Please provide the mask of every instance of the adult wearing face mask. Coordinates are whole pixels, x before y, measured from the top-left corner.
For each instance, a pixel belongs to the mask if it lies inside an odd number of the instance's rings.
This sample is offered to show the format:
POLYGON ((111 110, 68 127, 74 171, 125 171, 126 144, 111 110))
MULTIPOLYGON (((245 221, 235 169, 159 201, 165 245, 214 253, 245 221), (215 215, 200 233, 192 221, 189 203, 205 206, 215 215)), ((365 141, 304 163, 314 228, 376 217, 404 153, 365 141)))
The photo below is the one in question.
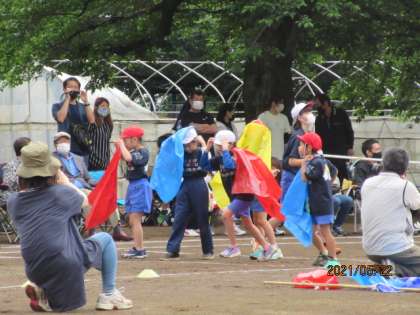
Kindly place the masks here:
POLYGON ((109 102, 106 98, 100 97, 95 100, 94 111, 95 122, 89 125, 89 135, 92 141, 91 148, 89 154, 89 162, 88 167, 89 171, 105 170, 108 165, 110 158, 110 141, 113 129, 113 123, 110 111, 110 106, 109 102))
MULTIPOLYGON (((312 112, 312 103, 298 103, 291 109, 291 114, 293 121, 293 130, 290 138, 285 147, 282 163, 283 167, 281 178, 282 195, 281 200, 282 202, 296 174, 302 166, 303 159, 301 157, 298 150, 300 143, 299 136, 301 136, 308 132, 313 132, 315 128, 315 117, 312 112)), ((272 226, 274 230, 282 223, 275 218, 271 218, 269 222, 272 226)))
POLYGON ((282 113, 284 109, 284 105, 283 100, 275 98, 270 100, 270 109, 260 114, 258 118, 269 128, 271 132, 272 142, 271 149, 272 147, 272 156, 282 161, 284 150, 284 138, 285 134, 291 134, 291 129, 290 124, 288 118, 282 113))
POLYGON ((191 94, 189 98, 184 105, 180 113, 174 126, 174 129, 177 130, 189 126, 193 126, 196 130, 199 135, 200 135, 206 140, 215 135, 217 131, 217 127, 213 117, 205 111, 204 92, 199 89, 194 89, 191 94))
MULTIPOLYGON (((382 164, 379 162, 361 160, 355 163, 353 181, 358 187, 362 187, 362 186, 366 179, 378 175, 382 168, 382 164)), ((362 152, 366 158, 373 158, 382 159, 382 150, 381 146, 377 140, 373 139, 369 139, 362 143, 362 152)))
MULTIPOLYGON (((354 133, 351 122, 345 110, 336 107, 331 102, 330 98, 325 94, 318 94, 315 99, 315 104, 318 110, 318 115, 316 119, 316 131, 321 137, 324 144, 324 154, 347 155, 351 156, 354 155, 353 147, 354 143, 354 133)), ((341 182, 348 177, 346 162, 344 159, 330 159, 338 170, 338 176, 341 182)))
POLYGON ((58 132, 54 137, 54 144, 57 150, 52 154, 60 160, 64 174, 69 178, 70 182, 80 189, 92 189, 96 184, 96 182, 90 178, 89 173, 82 157, 71 152, 70 153, 71 142, 71 138, 70 134, 63 132, 58 132))
POLYGON ((90 146, 90 141, 88 135, 88 125, 95 123, 95 116, 88 102, 86 92, 80 90, 81 86, 80 82, 74 77, 68 77, 63 83, 64 97, 64 101, 52 105, 52 114, 58 125, 58 131, 66 132, 72 136, 70 150, 73 153, 84 157, 87 162, 90 146))

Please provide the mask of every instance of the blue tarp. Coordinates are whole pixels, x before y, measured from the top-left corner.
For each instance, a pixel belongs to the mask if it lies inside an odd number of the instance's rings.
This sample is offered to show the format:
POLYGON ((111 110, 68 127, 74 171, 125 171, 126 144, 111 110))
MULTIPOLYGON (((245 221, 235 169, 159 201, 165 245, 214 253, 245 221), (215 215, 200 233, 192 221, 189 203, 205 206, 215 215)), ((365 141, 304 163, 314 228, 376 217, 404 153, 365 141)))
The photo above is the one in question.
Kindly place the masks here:
POLYGON ((308 193, 308 184, 302 180, 301 173, 300 170, 296 175, 286 194, 282 206, 282 212, 286 218, 284 225, 299 241, 303 246, 308 247, 312 245, 312 220, 307 207, 308 193))
POLYGON ((194 127, 187 127, 181 129, 163 142, 158 155, 156 161, 150 183, 153 190, 157 192, 161 200, 166 203, 171 201, 175 197, 179 190, 182 182, 184 157, 184 151, 183 140, 189 129, 194 127))
POLYGON ((359 284, 362 285, 366 285, 373 286, 376 291, 389 293, 400 292, 400 288, 420 288, 420 277, 395 277, 385 278, 379 274, 369 275, 362 275, 357 272, 352 274, 351 278, 359 284))

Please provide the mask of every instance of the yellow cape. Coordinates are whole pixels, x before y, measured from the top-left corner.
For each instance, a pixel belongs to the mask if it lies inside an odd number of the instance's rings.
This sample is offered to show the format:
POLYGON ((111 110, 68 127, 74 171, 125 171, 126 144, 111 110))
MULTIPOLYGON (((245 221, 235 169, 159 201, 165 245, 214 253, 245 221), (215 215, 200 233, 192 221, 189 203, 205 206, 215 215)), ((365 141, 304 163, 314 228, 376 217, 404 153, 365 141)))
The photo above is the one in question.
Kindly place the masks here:
MULTIPOLYGON (((271 168, 271 131, 260 121, 254 121, 246 125, 240 138, 237 144, 237 148, 245 149, 255 154, 260 157, 270 170, 271 168)), ((224 189, 220 173, 218 171, 210 183, 216 203, 221 209, 225 209, 229 205, 230 201, 228 196, 224 189)))

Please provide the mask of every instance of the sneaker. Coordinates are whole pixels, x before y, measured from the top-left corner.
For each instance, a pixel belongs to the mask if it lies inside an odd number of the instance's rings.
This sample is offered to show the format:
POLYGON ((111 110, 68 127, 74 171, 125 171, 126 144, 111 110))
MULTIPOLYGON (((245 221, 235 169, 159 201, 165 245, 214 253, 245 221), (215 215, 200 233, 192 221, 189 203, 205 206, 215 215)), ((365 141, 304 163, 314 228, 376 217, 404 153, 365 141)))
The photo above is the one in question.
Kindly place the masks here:
POLYGON ((258 246, 255 251, 250 254, 250 256, 249 256, 251 260, 256 260, 260 259, 260 258, 263 254, 263 250, 262 246, 258 246))
POLYGON ((283 229, 279 228, 276 228, 274 232, 275 232, 275 236, 282 236, 286 235, 286 233, 283 229))
POLYGON ((124 297, 119 290, 115 289, 114 288, 114 292, 112 294, 108 295, 104 293, 100 294, 97 300, 96 306, 96 310, 125 310, 130 309, 134 306, 133 305, 132 301, 124 297))
POLYGON ((196 230, 190 229, 186 229, 184 233, 184 237, 198 237, 199 235, 200 234, 195 231, 196 230))
POLYGON ((257 260, 261 261, 264 261, 271 260, 274 254, 276 253, 277 249, 270 245, 268 249, 263 251, 263 252, 262 256, 257 260))
MULTIPOLYGON (((241 236, 246 235, 246 232, 240 228, 237 224, 234 224, 234 231, 236 236, 241 236)), ((224 234, 227 235, 227 234, 226 230, 224 234)))
POLYGON ((30 305, 31 309, 35 312, 51 312, 52 310, 49 305, 47 298, 43 289, 39 288, 38 286, 33 283, 29 281, 27 281, 24 285, 24 287, 25 293, 30 300, 30 305))
POLYGON ((330 258, 326 255, 324 255, 320 253, 313 263, 312 265, 314 266, 318 266, 323 267, 325 266, 329 259, 330 258))
POLYGON ((241 251, 240 251, 239 247, 231 247, 227 248, 222 252, 220 254, 221 257, 228 258, 232 258, 237 257, 241 255, 241 251))
POLYGON ((335 237, 342 236, 346 236, 346 235, 343 229, 342 228, 342 227, 337 226, 333 226, 332 229, 332 233, 335 237))
POLYGON ((169 252, 167 252, 164 258, 163 258, 160 260, 166 261, 173 260, 173 261, 181 259, 180 258, 180 257, 179 253, 169 252))
POLYGON ((133 247, 133 248, 128 250, 125 254, 122 255, 123 258, 143 259, 147 257, 147 254, 145 249, 139 250, 133 247))
POLYGON ((328 256, 328 261, 325 263, 324 268, 328 268, 330 266, 339 266, 340 264, 336 258, 331 258, 333 257, 328 256))
POLYGON ((234 227, 236 237, 237 236, 241 236, 246 235, 246 232, 239 227, 239 226, 235 224, 234 227))
POLYGON ((207 254, 203 254, 202 257, 203 260, 213 260, 215 259, 215 255, 213 253, 209 253, 207 254))
POLYGON ((275 251, 272 256, 270 260, 278 260, 284 258, 284 256, 280 248, 276 248, 275 251))

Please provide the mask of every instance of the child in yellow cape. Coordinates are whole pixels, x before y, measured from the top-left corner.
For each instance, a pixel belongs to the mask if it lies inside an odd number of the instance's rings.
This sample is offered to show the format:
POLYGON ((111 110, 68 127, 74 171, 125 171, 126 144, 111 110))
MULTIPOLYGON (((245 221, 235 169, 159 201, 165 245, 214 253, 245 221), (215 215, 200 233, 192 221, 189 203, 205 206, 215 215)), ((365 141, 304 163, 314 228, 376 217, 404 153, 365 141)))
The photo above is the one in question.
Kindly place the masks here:
MULTIPOLYGON (((262 161, 266 164, 268 168, 271 168, 271 132, 261 121, 256 120, 245 126, 241 137, 237 143, 237 148, 246 149, 260 157, 262 161)), ((277 244, 273 230, 267 219, 267 215, 259 202, 255 199, 251 206, 251 210, 253 210, 253 218, 254 224, 258 227, 272 247, 276 248, 276 253, 270 259, 278 259, 283 257, 283 255, 277 244)), ((218 172, 210 182, 216 202, 221 209, 225 209, 228 205, 230 201, 228 195, 224 190, 221 178, 218 172)), ((254 241, 255 246, 254 251, 250 256, 250 258, 256 260, 260 258, 263 252, 263 248, 258 243, 254 241)))

